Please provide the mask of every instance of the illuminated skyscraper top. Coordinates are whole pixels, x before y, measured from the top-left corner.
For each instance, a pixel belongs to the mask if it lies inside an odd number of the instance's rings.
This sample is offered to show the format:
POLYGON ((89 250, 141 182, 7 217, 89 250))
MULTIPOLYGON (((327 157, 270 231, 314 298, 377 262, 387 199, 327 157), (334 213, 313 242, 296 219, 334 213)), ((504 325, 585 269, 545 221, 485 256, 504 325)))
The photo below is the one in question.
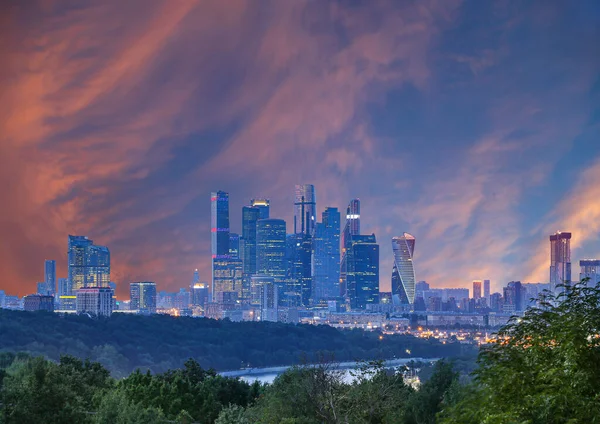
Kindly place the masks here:
POLYGON ((415 237, 405 232, 402 236, 392 238, 392 245, 394 256, 394 264, 392 274, 392 295, 394 303, 398 304, 405 301, 413 305, 415 296, 415 287, 416 281, 413 261, 413 257, 415 245, 415 237))
POLYGON ((571 262, 570 241, 572 234, 570 233, 560 231, 550 236, 551 263, 550 266, 550 290, 555 293, 558 285, 568 283, 571 281, 571 262))
POLYGON ((86 287, 109 287, 110 279, 110 253, 108 247, 94 245, 93 241, 84 236, 75 236, 69 235, 68 258, 68 270, 69 288, 71 291, 86 287))
POLYGON ((259 219, 269 219, 270 215, 270 200, 268 199, 251 199, 251 207, 256 208, 259 210, 259 219))
POLYGON ((297 234, 302 233, 312 235, 316 221, 316 198, 314 185, 310 184, 295 185, 294 219, 294 233, 297 234))

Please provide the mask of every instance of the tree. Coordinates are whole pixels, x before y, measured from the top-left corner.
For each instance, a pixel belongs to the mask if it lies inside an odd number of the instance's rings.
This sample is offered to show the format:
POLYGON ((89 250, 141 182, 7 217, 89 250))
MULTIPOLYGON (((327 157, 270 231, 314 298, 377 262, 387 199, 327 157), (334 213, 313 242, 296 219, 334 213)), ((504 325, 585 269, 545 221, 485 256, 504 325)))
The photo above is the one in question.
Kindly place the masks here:
POLYGON ((464 389, 462 394, 441 413, 442 422, 451 423, 565 423, 599 423, 600 417, 600 284, 595 287, 587 287, 587 280, 577 284, 564 286, 564 292, 556 296, 547 292, 540 297, 538 306, 527 310, 522 318, 515 317, 498 333, 496 341, 483 349, 480 355, 473 385, 464 389))

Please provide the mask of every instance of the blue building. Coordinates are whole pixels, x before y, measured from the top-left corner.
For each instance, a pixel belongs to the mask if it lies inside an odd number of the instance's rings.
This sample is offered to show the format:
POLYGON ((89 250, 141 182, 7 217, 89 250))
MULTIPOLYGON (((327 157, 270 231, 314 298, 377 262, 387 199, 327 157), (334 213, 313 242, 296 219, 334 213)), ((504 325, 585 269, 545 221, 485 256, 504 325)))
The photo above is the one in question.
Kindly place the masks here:
POLYGON ((256 208, 259 210, 259 219, 266 219, 270 218, 270 200, 268 199, 260 199, 256 198, 258 199, 252 199, 251 202, 251 207, 256 208))
MULTIPOLYGON (((240 243, 240 254, 243 264, 243 293, 242 297, 244 301, 249 302, 251 298, 251 277, 256 274, 257 266, 256 236, 257 232, 257 223, 263 213, 263 209, 253 206, 244 206, 242 209, 242 233, 240 243)), ((267 204, 266 214, 268 217, 268 206, 267 204)))
POLYGON ((339 283, 340 273, 340 214, 337 208, 328 207, 322 214, 322 222, 316 224, 312 244, 312 278, 313 292, 312 296, 315 302, 325 299, 339 297, 340 293, 339 283))
POLYGON ((110 279, 110 252, 107 247, 94 245, 93 241, 84 236, 75 236, 69 235, 68 260, 68 275, 70 294, 75 290, 85 287, 109 287, 110 279))
POLYGON ((290 307, 309 306, 312 298, 312 267, 311 263, 312 255, 312 237, 308 234, 288 234, 286 242, 287 272, 286 290, 283 299, 280 299, 284 305, 290 307))
POLYGON ((130 310, 137 310, 141 313, 146 314, 152 314, 156 312, 156 304, 157 298, 156 293, 156 284, 153 282, 132 282, 130 285, 130 310))
POLYGON ((45 283, 47 292, 51 295, 55 295, 57 290, 56 269, 56 260, 46 260, 45 263, 44 276, 45 274, 45 283))
POLYGON ((415 297, 416 281, 413 258, 415 245, 415 237, 405 232, 402 236, 392 238, 392 245, 394 256, 394 263, 392 271, 392 297, 394 305, 409 304, 414 304, 415 297))
POLYGON ((359 310, 366 309, 368 305, 379 304, 379 246, 376 241, 376 237, 373 233, 372 235, 358 235, 352 236, 351 241, 346 251, 345 286, 345 296, 349 305, 351 310, 359 310))
POLYGON ((215 272, 217 269, 222 270, 226 261, 230 258, 230 250, 229 252, 230 238, 229 205, 229 194, 223 191, 211 192, 211 240, 212 262, 211 298, 215 300, 218 289, 216 278, 215 272))
POLYGON ((287 273, 286 248, 286 222, 281 219, 264 219, 257 222, 256 241, 256 263, 257 265, 256 274, 260 275, 273 277, 275 284, 278 288, 280 296, 278 296, 280 303, 285 290, 287 273))

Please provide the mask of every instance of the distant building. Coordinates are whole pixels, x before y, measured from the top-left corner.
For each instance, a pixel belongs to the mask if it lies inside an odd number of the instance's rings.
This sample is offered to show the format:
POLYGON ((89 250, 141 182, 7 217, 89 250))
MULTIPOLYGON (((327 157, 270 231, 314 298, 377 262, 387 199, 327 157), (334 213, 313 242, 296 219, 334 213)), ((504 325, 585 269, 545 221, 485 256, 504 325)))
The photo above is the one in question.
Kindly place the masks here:
POLYGON ((415 237, 405 232, 402 236, 392 238, 392 245, 394 256, 394 263, 392 273, 392 292, 393 300, 395 305, 406 304, 413 304, 415 297, 415 288, 416 280, 413 259, 415 244, 415 237))
POLYGON ((482 296, 482 281, 480 280, 474 280, 473 283, 473 294, 472 298, 476 300, 480 299, 482 296))
POLYGON ((68 280, 67 278, 58 278, 58 297, 62 296, 69 295, 71 292, 68 280))
POLYGON ((344 274, 345 288, 345 296, 352 310, 359 309, 366 309, 368 305, 379 304, 379 246, 376 241, 376 237, 373 233, 372 235, 358 235, 352 236, 351 244, 346 249, 346 258, 344 274))
POLYGON ((49 295, 47 287, 45 282, 37 282, 36 285, 36 294, 42 296, 49 295))
MULTIPOLYGON (((242 209, 242 233, 240 241, 240 256, 242 260, 242 298, 244 302, 250 302, 251 294, 251 277, 257 273, 257 246, 256 242, 257 232, 257 223, 259 219, 268 219, 266 218, 261 218, 263 210, 258 207, 252 206, 244 206, 242 209)), ((269 210, 267 206, 266 212, 267 218, 269 210)))
POLYGON ((310 184, 295 185, 294 219, 294 234, 305 234, 312 235, 316 221, 316 198, 314 185, 310 184))
POLYGON ((600 260, 596 259, 587 259, 580 261, 581 272, 580 273, 580 281, 585 279, 589 279, 588 284, 587 282, 588 287, 595 287, 600 280, 600 260))
POLYGON ((107 287, 85 287, 78 290, 77 289, 76 300, 77 313, 85 313, 98 316, 111 316, 114 304, 113 301, 113 292, 111 288, 107 287))
POLYGON ((242 277, 243 273, 243 265, 242 260, 233 258, 218 258, 213 260, 213 288, 212 292, 213 298, 213 302, 218 297, 220 292, 236 292, 239 299, 241 299, 243 294, 243 281, 242 277))
POLYGON ((270 280, 263 278, 259 286, 258 286, 260 298, 261 321, 278 321, 278 291, 271 277, 270 280))
POLYGON ((23 298, 23 309, 26 311, 43 311, 54 312, 54 297, 49 295, 28 295, 23 298))
POLYGON ((213 299, 216 295, 215 290, 215 266, 223 268, 223 262, 230 258, 229 248, 230 238, 229 203, 229 194, 223 191, 211 192, 211 240, 212 262, 211 296, 213 299))
POLYGON ((258 198, 254 199, 251 199, 251 207, 255 208, 259 210, 259 215, 258 219, 269 219, 270 217, 270 203, 269 199, 263 199, 258 198))
POLYGON ((501 312, 503 309, 503 299, 501 294, 499 293, 492 293, 490 296, 490 309, 493 311, 497 312, 501 312))
POLYGON ((5 299, 6 296, 4 290, 0 290, 0 308, 2 308, 4 307, 5 299))
POLYGON ((313 295, 314 303, 324 299, 328 299, 339 297, 340 291, 339 287, 340 269, 340 214, 337 208, 327 207, 322 214, 322 221, 316 224, 314 235, 312 242, 312 273, 313 295))
POLYGON ((285 220, 269 218, 258 221, 256 235, 256 274, 273 277, 281 298, 285 289, 287 273, 286 252, 286 224, 285 220))
POLYGON ((550 271, 550 283, 551 291, 555 293, 562 290, 557 290, 557 286, 561 284, 568 284, 571 280, 571 252, 570 247, 571 233, 563 232, 558 232, 550 236, 550 248, 551 252, 550 271))
POLYGON ((490 280, 484 280, 483 283, 484 296, 489 306, 490 298, 490 293, 491 285, 490 280))
POLYGON ((286 240, 286 254, 287 270, 285 292, 285 296, 282 300, 284 305, 290 307, 309 306, 312 298, 312 266, 311 262, 312 256, 312 237, 308 234, 299 233, 287 235, 286 240))
POLYGON ((203 307, 208 300, 208 287, 206 283, 195 283, 191 288, 191 306, 199 306, 203 307))
POLYGON ((45 267, 44 272, 46 289, 49 295, 55 295, 57 290, 56 283, 56 260, 45 260, 45 267))
POLYGON ((74 295, 59 295, 58 300, 58 302, 60 310, 65 311, 76 311, 77 309, 77 305, 76 301, 77 297, 74 295))
POLYGON ((141 313, 150 314, 156 313, 156 303, 157 299, 156 286, 155 282, 134 282, 130 284, 130 310, 137 310, 141 313))
POLYGON ((93 241, 84 236, 75 236, 69 235, 68 256, 68 274, 70 295, 75 290, 85 287, 108 287, 110 280, 110 253, 108 247, 94 245, 93 241))
POLYGON ((175 294, 174 301, 174 307, 179 310, 185 310, 189 309, 190 305, 190 298, 191 300, 190 292, 188 292, 185 288, 181 288, 178 293, 175 294))
POLYGON ((520 281, 513 281, 508 283, 507 287, 503 288, 504 294, 504 310, 508 312, 519 311, 523 311, 523 300, 522 285, 520 281))

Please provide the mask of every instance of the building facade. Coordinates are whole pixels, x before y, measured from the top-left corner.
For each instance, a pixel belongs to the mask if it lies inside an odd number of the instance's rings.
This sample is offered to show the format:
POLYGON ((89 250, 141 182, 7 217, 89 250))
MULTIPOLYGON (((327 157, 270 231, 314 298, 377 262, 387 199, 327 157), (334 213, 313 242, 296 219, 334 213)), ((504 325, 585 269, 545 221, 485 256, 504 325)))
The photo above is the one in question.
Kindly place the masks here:
POLYGON ((473 294, 472 298, 476 300, 480 299, 482 296, 482 281, 480 280, 474 280, 473 283, 473 294))
POLYGON ((371 235, 357 235, 352 237, 352 241, 346 252, 345 287, 345 297, 351 310, 359 310, 366 309, 368 305, 374 305, 379 303, 379 245, 377 244, 375 234, 371 235))
POLYGON ((78 314, 85 313, 97 316, 111 316, 114 304, 113 299, 113 290, 108 287, 85 287, 77 290, 76 299, 76 309, 78 314))
POLYGON ((23 298, 23 309, 26 311, 41 311, 54 312, 54 296, 48 295, 28 295, 23 298))
POLYGON ((261 217, 264 212, 268 215, 269 210, 267 204, 266 210, 253 206, 244 206, 242 209, 242 232, 240 244, 240 252, 243 263, 243 295, 243 299, 247 301, 251 298, 251 277, 257 273, 257 252, 256 248, 257 226, 258 219, 269 219, 261 217))
POLYGON ((93 241, 84 236, 75 236, 69 235, 68 258, 68 266, 69 294, 71 294, 76 290, 87 287, 108 287, 110 282, 110 252, 108 248, 103 246, 94 245, 93 241))
POLYGON ((558 286, 562 284, 568 284, 571 280, 571 252, 570 247, 571 233, 563 232, 558 232, 549 236, 550 240, 551 259, 550 268, 550 290, 555 293, 563 290, 558 290, 558 286))
POLYGON ((254 199, 251 199, 251 207, 256 208, 259 210, 259 219, 269 219, 270 217, 270 200, 265 198, 264 199, 258 198, 254 199))
POLYGON ((312 270, 313 298, 315 302, 325 299, 339 297, 340 259, 340 214, 337 208, 328 207, 322 214, 322 218, 321 222, 316 224, 312 244, 312 270))
POLYGON ((156 313, 157 294, 156 289, 156 284, 153 282, 132 282, 130 285, 130 310, 137 310, 141 313, 146 314, 151 314, 156 313))
POLYGON ((411 305, 414 304, 415 294, 415 288, 416 280, 413 259, 415 244, 415 237, 405 232, 402 236, 392 238, 392 246, 394 257, 394 263, 392 273, 392 295, 394 304, 400 304, 404 301, 411 305))
POLYGON ((600 280, 600 260, 596 259, 588 259, 580 261, 580 266, 581 270, 580 275, 580 281, 588 278, 587 285, 589 287, 595 287, 600 280))
POLYGON ((57 291, 56 268, 56 260, 46 260, 44 268, 45 282, 47 292, 51 295, 55 295, 57 291))
POLYGON ((281 298, 286 288, 287 269, 286 254, 286 222, 281 219, 270 219, 259 220, 257 224, 256 252, 257 274, 273 277, 281 298))
POLYGON ((230 229, 229 214, 229 194, 223 191, 211 192, 211 242, 212 264, 211 295, 214 299, 215 295, 215 262, 220 264, 217 266, 222 266, 222 262, 229 258, 230 229))

